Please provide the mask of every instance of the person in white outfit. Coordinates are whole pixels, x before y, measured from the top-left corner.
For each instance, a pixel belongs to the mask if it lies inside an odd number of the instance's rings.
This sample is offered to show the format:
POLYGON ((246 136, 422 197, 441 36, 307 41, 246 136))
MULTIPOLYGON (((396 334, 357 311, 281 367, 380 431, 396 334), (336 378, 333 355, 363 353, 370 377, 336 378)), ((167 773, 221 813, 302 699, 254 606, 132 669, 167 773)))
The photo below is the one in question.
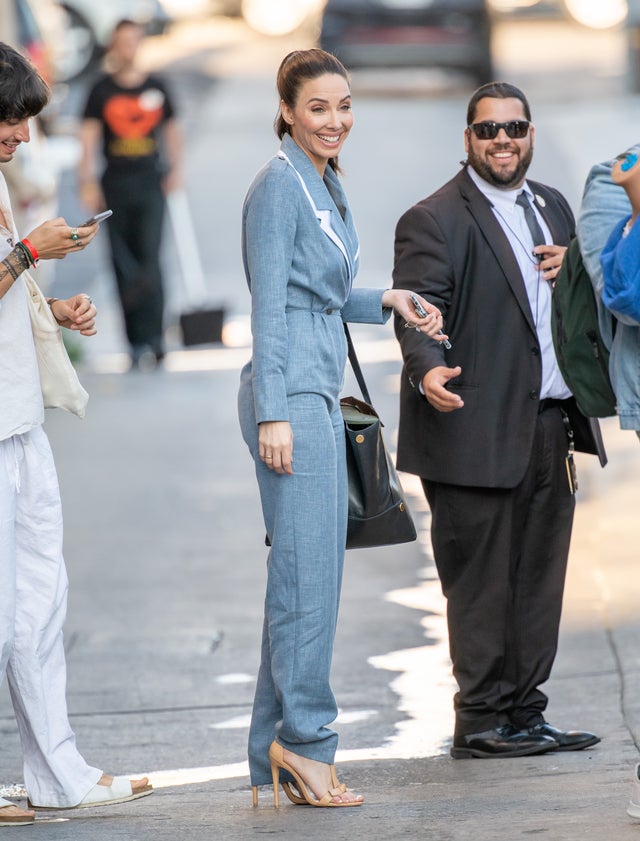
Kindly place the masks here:
MULTIPOLYGON (((6 673, 21 740, 25 783, 31 809, 23 809, 0 797, 0 826, 34 823, 36 808, 71 808, 106 804, 138 798, 151 792, 147 777, 135 781, 109 776, 87 764, 78 751, 68 718, 65 694, 66 671, 62 632, 66 612, 67 578, 62 552, 62 517, 58 483, 50 446, 43 430, 44 408, 23 273, 43 259, 61 259, 71 252, 83 250, 97 234, 98 225, 70 228, 63 218, 46 221, 20 241, 15 229, 6 184, 0 173, 0 451, 0 679, 6 673)), ((31 65, 11 47, 0 42, 0 162, 10 162, 21 143, 29 142, 29 119, 40 112, 48 100, 49 89, 31 65)), ((57 323, 88 337, 95 334, 96 310, 89 296, 82 293, 65 300, 47 299, 57 323)))

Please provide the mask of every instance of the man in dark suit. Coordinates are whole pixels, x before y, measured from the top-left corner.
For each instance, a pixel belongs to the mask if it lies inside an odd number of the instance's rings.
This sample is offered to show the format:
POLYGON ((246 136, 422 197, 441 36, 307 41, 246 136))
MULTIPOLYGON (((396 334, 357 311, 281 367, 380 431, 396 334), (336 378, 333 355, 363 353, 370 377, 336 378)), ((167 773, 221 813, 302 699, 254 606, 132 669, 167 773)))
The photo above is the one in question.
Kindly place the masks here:
POLYGON ((447 604, 450 652, 459 689, 454 700, 456 718, 452 752, 453 758, 520 756, 554 750, 577 750, 601 741, 593 733, 559 730, 544 721, 547 698, 538 687, 548 679, 556 652, 565 575, 574 510, 574 490, 568 478, 570 429, 583 449, 602 454, 597 424, 580 416, 556 363, 550 328, 551 288, 569 241, 575 235, 573 214, 559 191, 525 179, 535 144, 529 104, 520 89, 505 83, 493 83, 476 90, 469 103, 464 138, 467 159, 459 175, 402 215, 396 230, 394 286, 414 289, 441 309, 453 349, 446 350, 396 318, 396 331, 403 353, 398 460, 399 469, 420 475, 432 515, 432 538, 435 560, 447 604))

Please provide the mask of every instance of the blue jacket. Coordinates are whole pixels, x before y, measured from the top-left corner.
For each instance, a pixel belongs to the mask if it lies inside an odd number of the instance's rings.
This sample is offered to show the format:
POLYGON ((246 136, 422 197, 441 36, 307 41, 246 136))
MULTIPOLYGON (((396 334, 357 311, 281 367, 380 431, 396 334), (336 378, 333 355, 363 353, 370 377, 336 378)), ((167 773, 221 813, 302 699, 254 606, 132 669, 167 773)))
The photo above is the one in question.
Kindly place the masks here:
POLYGON ((245 273, 252 297, 253 356, 242 377, 251 376, 257 423, 273 420, 289 420, 287 396, 295 393, 318 392, 334 403, 342 386, 347 353, 342 321, 383 324, 390 316, 390 310, 382 310, 382 289, 355 289, 352 285, 359 263, 358 238, 346 197, 333 170, 328 165, 323 180, 310 160, 289 135, 284 135, 281 146, 281 156, 272 158, 256 176, 245 199, 242 226, 242 251, 245 273))
MULTIPOLYGON (((611 172, 614 160, 594 165, 590 172, 585 185, 577 226, 577 232, 584 263, 592 280, 599 305, 600 326, 604 338, 610 348, 610 374, 617 401, 617 410, 621 429, 640 430, 640 327, 636 321, 619 312, 610 313, 602 302, 604 279, 600 258, 603 250, 614 229, 630 216, 631 209, 627 194, 623 188, 612 181, 611 172), (614 334, 613 323, 617 321, 614 334)), ((640 153, 640 143, 632 149, 640 153)))
POLYGON ((627 323, 633 321, 636 325, 640 325, 640 226, 633 225, 627 236, 623 236, 624 229, 630 217, 625 217, 618 222, 610 236, 601 254, 600 261, 604 277, 603 301, 609 310, 621 316, 627 316, 627 323))

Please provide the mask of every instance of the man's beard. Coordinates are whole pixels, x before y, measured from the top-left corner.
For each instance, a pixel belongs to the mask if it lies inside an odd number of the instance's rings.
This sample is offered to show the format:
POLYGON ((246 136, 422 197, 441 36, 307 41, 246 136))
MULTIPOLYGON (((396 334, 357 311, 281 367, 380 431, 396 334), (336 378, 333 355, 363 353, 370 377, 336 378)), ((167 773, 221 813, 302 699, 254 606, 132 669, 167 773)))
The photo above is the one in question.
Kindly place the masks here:
POLYGON ((467 157, 469 165, 476 171, 479 176, 492 185, 502 189, 510 188, 518 185, 523 182, 533 157, 533 147, 530 145, 528 149, 520 153, 515 169, 502 172, 496 172, 486 160, 475 153, 471 146, 469 146, 467 157))

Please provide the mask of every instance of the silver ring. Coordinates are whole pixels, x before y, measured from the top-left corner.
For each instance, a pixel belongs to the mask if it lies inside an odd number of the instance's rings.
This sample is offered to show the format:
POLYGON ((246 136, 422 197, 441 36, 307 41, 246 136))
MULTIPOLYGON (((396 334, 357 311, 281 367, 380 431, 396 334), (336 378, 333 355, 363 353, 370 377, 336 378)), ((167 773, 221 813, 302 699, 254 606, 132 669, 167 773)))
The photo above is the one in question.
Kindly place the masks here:
POLYGON ((79 238, 78 229, 79 228, 76 227, 72 228, 70 238, 75 241, 76 243, 79 238))
POLYGON ((90 303, 88 304, 92 304, 92 299, 89 295, 85 294, 82 296, 90 303))

